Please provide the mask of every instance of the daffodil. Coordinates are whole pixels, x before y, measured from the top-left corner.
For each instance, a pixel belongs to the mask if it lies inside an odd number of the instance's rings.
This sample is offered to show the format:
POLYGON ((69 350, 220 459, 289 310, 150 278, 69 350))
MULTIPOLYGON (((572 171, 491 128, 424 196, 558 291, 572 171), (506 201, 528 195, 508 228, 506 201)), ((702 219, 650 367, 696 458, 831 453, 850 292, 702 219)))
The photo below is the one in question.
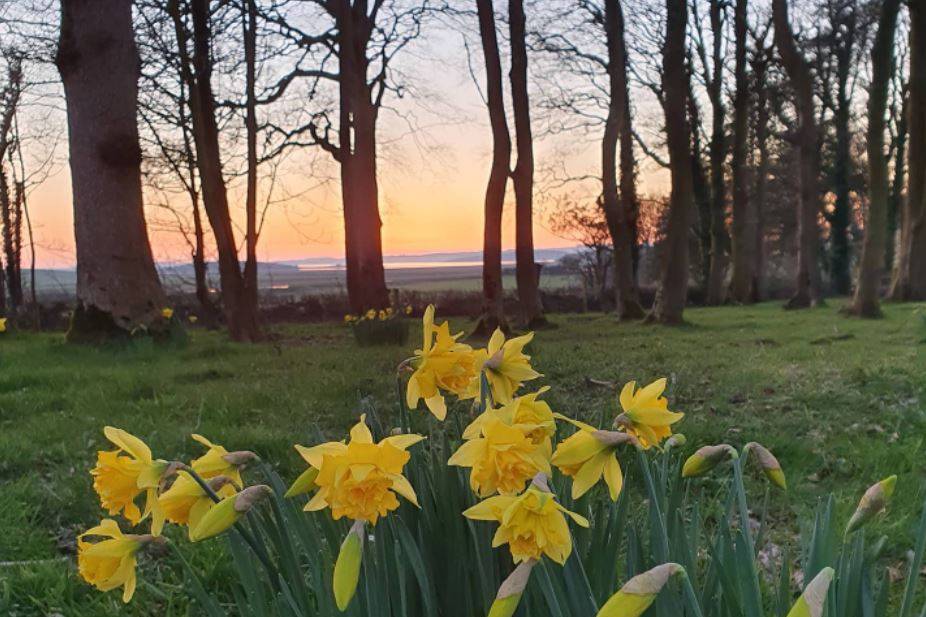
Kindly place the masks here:
POLYGON ((78 537, 78 570, 81 578, 103 592, 123 587, 122 601, 128 603, 134 594, 136 587, 136 553, 155 538, 150 535, 135 535, 123 534, 115 520, 105 518, 99 525, 88 530, 78 537), (106 538, 93 542, 86 541, 86 537, 106 538))
POLYGON ((198 316, 196 315, 189 315, 188 319, 191 324, 196 324, 198 321, 198 316))
POLYGON ((684 569, 681 565, 674 563, 667 563, 655 567, 631 578, 605 603, 597 614, 597 617, 640 617, 654 602, 656 598, 671 577, 684 573, 684 569))
POLYGON ((509 425, 495 417, 481 424, 480 436, 465 441, 449 459, 447 464, 471 468, 470 485, 473 491, 482 498, 498 493, 505 495, 515 494, 522 491, 526 482, 541 472, 550 475, 549 448, 542 443, 535 443, 531 437, 538 425, 509 425))
POLYGON ((365 523, 361 521, 355 521, 341 545, 336 561, 332 580, 335 599, 337 607, 342 612, 346 610, 355 594, 359 578, 363 552, 364 528, 365 523))
POLYGON ((210 506, 206 512, 202 514, 195 526, 190 527, 190 539, 195 542, 215 536, 227 530, 235 524, 259 502, 272 494, 272 489, 265 485, 253 485, 224 498, 219 502, 210 506))
POLYGON ((896 474, 876 483, 868 488, 861 499, 846 528, 846 535, 856 531, 885 509, 895 489, 897 478, 896 474))
POLYGON ((830 585, 835 575, 834 569, 830 567, 825 567, 811 580, 786 617, 822 617, 830 585))
POLYGON ((368 320, 372 320, 376 318, 377 312, 375 309, 370 309, 364 314, 364 318, 368 320))
POLYGON ((7 318, 0 318, 0 333, 5 333, 7 330, 7 318))
POLYGON ((172 318, 174 314, 174 310, 170 307, 166 307, 161 310, 161 314, 163 318, 168 320, 172 319, 172 318))
POLYGON ((446 403, 442 392, 449 392, 461 398, 472 398, 476 396, 476 388, 473 387, 478 373, 475 354, 470 346, 457 342, 462 333, 451 335, 447 321, 439 325, 434 325, 434 308, 431 304, 426 310, 423 319, 423 343, 421 348, 415 351, 415 356, 408 362, 414 371, 408 381, 406 401, 409 408, 416 408, 420 399, 424 399, 426 406, 437 419, 442 420, 446 417, 446 403))
POLYGON ((552 463, 573 480, 571 492, 573 499, 577 499, 586 493, 603 477, 608 488, 611 499, 616 501, 622 488, 623 478, 622 471, 615 452, 620 444, 632 442, 634 438, 626 433, 599 430, 587 424, 557 414, 558 418, 574 424, 579 430, 559 444, 552 458, 552 463))
MULTIPOLYGON (((190 537, 194 529, 213 504, 213 500, 193 478, 185 473, 181 473, 168 490, 161 493, 158 499, 168 521, 180 525, 188 525, 190 537)), ((221 497, 226 497, 234 495, 236 491, 229 478, 225 476, 217 476, 206 481, 210 488, 221 497)))
POLYGON ((588 527, 588 521, 580 515, 566 509, 555 500, 552 494, 533 485, 519 496, 508 496, 502 495, 491 497, 464 511, 464 516, 474 520, 498 521, 500 525, 493 539, 493 548, 507 543, 515 563, 530 560, 539 560, 543 554, 563 565, 572 551, 572 540, 566 519, 567 515, 581 526, 588 527))
POLYGON ((168 467, 167 461, 153 459, 150 449, 138 438, 122 430, 107 426, 104 430, 104 436, 119 449, 112 451, 98 451, 97 466, 91 470, 94 488, 100 498, 102 507, 112 515, 122 513, 129 522, 136 524, 151 515, 152 519, 152 534, 160 535, 165 518, 157 499, 158 487, 162 476, 168 467), (145 496, 144 510, 141 511, 135 501, 143 492, 145 496))
POLYGON ((206 453, 192 461, 191 468, 204 479, 208 479, 219 476, 226 476, 239 488, 243 486, 240 470, 250 462, 256 459, 256 455, 249 451, 236 451, 230 452, 223 446, 216 444, 199 434, 191 434, 193 439, 207 448, 206 453))
POLYGON ((771 483, 785 491, 787 487, 785 475, 777 458, 766 448, 760 444, 755 442, 751 442, 746 444, 743 449, 744 457, 750 452, 755 452, 758 461, 763 472, 771 483))
POLYGON ((682 476, 686 478, 698 477, 706 474, 723 462, 731 459, 738 458, 738 453, 733 447, 727 444, 720 444, 718 445, 708 445, 700 448, 685 461, 682 471, 682 476))
POLYGON ((534 338, 532 332, 506 341, 504 333, 500 329, 496 329, 489 341, 487 348, 480 351, 480 359, 483 360, 482 367, 488 381, 493 399, 496 403, 504 404, 512 401, 514 394, 523 383, 542 376, 530 366, 530 356, 523 353, 523 349, 534 338))
POLYGON ((484 425, 492 419, 497 419, 509 425, 529 427, 527 433, 534 443, 544 443, 549 446, 552 438, 556 430, 554 413, 547 402, 539 399, 541 395, 548 391, 550 387, 544 386, 536 392, 516 397, 509 403, 498 408, 488 409, 477 417, 467 426, 462 435, 464 439, 472 439, 479 436, 484 425))
POLYGON ((615 423, 620 428, 636 436, 644 449, 660 445, 662 441, 672 435, 671 426, 683 418, 684 414, 673 412, 668 409, 668 401, 662 395, 666 387, 666 378, 661 378, 638 390, 634 381, 627 383, 622 390, 619 398, 623 413, 619 415, 615 423))
POLYGON ((375 443, 371 433, 365 422, 365 416, 361 416, 360 421, 350 430, 350 443, 331 442, 310 448, 296 446, 297 450, 311 467, 317 469, 318 473, 313 483, 319 489, 305 507, 305 511, 317 511, 329 507, 335 520, 345 517, 355 520, 366 521, 374 525, 380 517, 399 507, 397 493, 417 506, 417 497, 412 486, 402 474, 404 466, 410 458, 407 448, 425 438, 419 435, 394 435, 375 443))

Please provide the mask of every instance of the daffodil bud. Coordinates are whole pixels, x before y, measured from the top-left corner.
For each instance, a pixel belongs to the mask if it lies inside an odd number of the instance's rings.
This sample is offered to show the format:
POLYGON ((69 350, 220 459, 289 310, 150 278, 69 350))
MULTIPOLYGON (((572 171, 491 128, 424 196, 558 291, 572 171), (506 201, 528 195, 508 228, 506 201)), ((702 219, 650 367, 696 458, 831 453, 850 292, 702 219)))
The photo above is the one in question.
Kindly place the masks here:
POLYGON ((744 452, 754 451, 757 459, 764 473, 772 484, 784 490, 787 488, 785 477, 778 460, 770 451, 760 444, 756 442, 750 442, 744 448, 744 452))
POLYGON ((258 502, 271 494, 273 490, 267 485, 255 485, 244 489, 236 494, 225 498, 210 508, 202 518, 190 535, 192 541, 198 541, 212 537, 222 533, 231 527, 258 502))
POLYGON ((701 476, 706 474, 723 461, 737 457, 736 451, 732 446, 725 444, 718 445, 703 446, 687 459, 683 466, 682 472, 682 476, 686 478, 701 476))
POLYGON ((685 435, 680 433, 675 433, 665 442, 664 446, 666 449, 670 449, 674 447, 682 447, 687 443, 687 439, 685 435))
POLYGON ((245 451, 237 451, 229 452, 220 458, 229 464, 240 468, 259 458, 254 452, 243 450, 245 451))
POLYGON ((511 617, 517 609, 533 568, 537 562, 532 558, 519 564, 501 585, 487 617, 511 617))
POLYGON ((834 576, 834 568, 826 567, 817 574, 814 578, 806 587, 801 595, 788 613, 787 617, 822 617, 828 590, 834 576))
POLYGON ((602 444, 609 447, 615 447, 623 444, 636 442, 636 440, 633 436, 625 432, 602 430, 596 430, 591 434, 602 444))
POLYGON ((856 510, 852 516, 846 528, 846 534, 849 534, 859 529, 885 508, 889 499, 892 495, 896 484, 897 476, 893 475, 869 487, 863 496, 856 510))
POLYGON ((284 497, 289 498, 308 493, 316 487, 315 481, 318 476, 319 472, 318 468, 310 467, 297 478, 284 495, 284 497))
POLYGON ((653 603, 670 578, 684 572, 684 568, 676 563, 666 563, 651 569, 630 579, 621 589, 608 600, 598 613, 596 617, 640 617, 653 603))
POLYGON ((333 579, 333 588, 336 604, 339 610, 344 612, 347 608, 355 594, 359 579, 362 556, 364 525, 364 521, 355 521, 348 534, 342 543, 335 565, 333 579))

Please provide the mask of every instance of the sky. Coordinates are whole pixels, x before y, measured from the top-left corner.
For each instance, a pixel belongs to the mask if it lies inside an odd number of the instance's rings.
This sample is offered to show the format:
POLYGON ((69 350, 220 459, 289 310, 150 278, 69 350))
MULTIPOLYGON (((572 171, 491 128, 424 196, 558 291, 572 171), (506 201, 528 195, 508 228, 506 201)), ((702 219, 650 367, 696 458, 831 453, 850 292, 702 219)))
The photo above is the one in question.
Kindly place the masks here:
MULTIPOLYGON (((406 64, 407 81, 419 85, 419 94, 394 103, 403 117, 415 117, 417 129, 409 132, 406 121, 386 111, 381 118, 380 199, 384 253, 390 255, 479 250, 482 245, 483 199, 491 157, 491 137, 486 110, 467 63, 462 36, 448 29, 433 31, 420 45, 409 49, 406 64)), ((282 169, 268 207, 257 254, 262 262, 319 257, 340 258, 343 254, 343 226, 335 167, 322 152, 312 149, 291 158, 282 169)), ((37 247, 36 254, 38 267, 72 267, 75 258, 65 129, 57 152, 59 161, 52 176, 33 190, 29 200, 37 247)), ((568 143, 562 138, 544 137, 542 127, 535 126, 538 189, 548 176, 542 169, 554 166, 571 174, 594 173, 598 154, 595 136, 570 136, 568 143)), ((188 260, 190 250, 164 210, 156 206, 157 197, 146 192, 146 212, 155 259, 162 263, 188 260)), ((545 224, 549 200, 538 198, 534 226, 536 247, 546 248, 575 246, 575 241, 555 236, 545 224)), ((513 200, 510 183, 503 228, 505 248, 514 248, 513 200)), ((240 209, 244 191, 238 181, 230 181, 229 195, 239 230, 244 226, 240 209)), ((642 190, 662 184, 658 174, 645 162, 641 168, 642 190)), ((481 79, 481 64, 474 58, 473 72, 481 79)), ((593 199, 586 189, 582 196, 593 199)))

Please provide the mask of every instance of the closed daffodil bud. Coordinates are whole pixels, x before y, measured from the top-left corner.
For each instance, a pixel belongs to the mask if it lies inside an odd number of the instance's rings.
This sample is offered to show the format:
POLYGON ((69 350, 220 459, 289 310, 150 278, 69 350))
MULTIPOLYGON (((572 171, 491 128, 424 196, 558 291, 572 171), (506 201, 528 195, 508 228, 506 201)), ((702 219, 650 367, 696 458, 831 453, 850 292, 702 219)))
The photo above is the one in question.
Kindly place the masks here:
POLYGON ((317 487, 315 482, 319 474, 319 469, 313 467, 309 467, 296 479, 284 495, 284 497, 289 498, 300 495, 309 493, 317 487))
POLYGON ((364 521, 355 521, 348 534, 342 543, 335 565, 333 579, 333 588, 336 604, 339 610, 344 612, 347 608, 355 594, 359 579, 362 556, 364 525, 364 521))
POLYGON ((735 449, 731 446, 726 444, 703 446, 687 459, 683 466, 682 472, 682 476, 686 478, 696 477, 704 475, 710 471, 719 464, 724 461, 738 456, 735 449))
POLYGON ((744 447, 744 452, 754 452, 763 472, 772 484, 784 490, 787 488, 785 477, 780 464, 776 457, 766 448, 760 444, 755 442, 751 442, 744 447))
POLYGON ((834 568, 826 567, 817 574, 804 590, 801 595, 788 613, 787 617, 822 617, 829 587, 834 577, 834 568))
POLYGON ((846 535, 859 529, 884 509, 893 493, 896 484, 897 476, 893 475, 869 487, 863 496, 856 510, 852 516, 846 528, 846 535))
POLYGON ((687 443, 687 439, 684 434, 677 433, 668 438, 664 444, 664 448, 668 450, 675 447, 682 447, 687 443))
POLYGON ((190 534, 190 539, 195 542, 215 536, 222 533, 231 527, 257 503, 271 494, 273 490, 267 485, 255 485, 244 489, 236 494, 225 498, 210 508, 202 517, 190 534))
POLYGON ((537 561, 532 559, 528 559, 518 565, 515 569, 503 582, 499 588, 497 595, 488 613, 488 617, 511 617, 517 609, 521 598, 528 582, 531 572, 537 561))
POLYGON ((685 572, 684 568, 676 563, 667 563, 655 567, 630 579, 622 588, 607 601, 597 614, 597 617, 640 617, 653 603, 670 578, 685 572))

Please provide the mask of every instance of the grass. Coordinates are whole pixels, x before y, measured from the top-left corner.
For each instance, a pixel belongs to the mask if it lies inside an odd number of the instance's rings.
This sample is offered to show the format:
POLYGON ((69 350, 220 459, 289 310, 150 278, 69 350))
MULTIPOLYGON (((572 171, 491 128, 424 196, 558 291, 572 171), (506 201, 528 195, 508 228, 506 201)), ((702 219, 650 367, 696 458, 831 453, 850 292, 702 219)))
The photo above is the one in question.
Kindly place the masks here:
MULTIPOLYGON (((231 345, 219 334, 195 331, 185 348, 163 348, 141 342, 122 349, 91 349, 65 345, 60 334, 17 334, 0 338, 0 613, 17 617, 36 615, 187 615, 191 610, 172 558, 153 559, 142 574, 140 592, 129 609, 122 609, 115 594, 99 594, 77 580, 72 557, 76 532, 96 522, 101 514, 87 472, 104 443, 101 428, 110 423, 139 435, 163 458, 188 458, 200 452, 188 433, 199 432, 231 449, 253 449, 278 466, 284 478, 301 470, 292 443, 313 444, 319 427, 339 435, 370 405, 387 413, 395 408, 393 370, 410 350, 395 348, 358 348, 345 325, 292 325, 274 330, 274 342, 255 346, 231 345)), ((922 498, 924 439, 926 432, 926 321, 923 305, 889 305, 884 320, 864 321, 840 317, 834 300, 829 308, 784 313, 778 305, 686 310, 687 326, 676 328, 616 324, 610 316, 595 314, 552 317, 558 328, 540 331, 529 349, 552 389, 548 397, 556 411, 595 420, 615 413, 616 392, 585 380, 648 381, 666 374, 672 408, 688 413, 679 429, 688 436, 690 450, 705 443, 760 441, 778 455, 791 485, 787 497, 777 497, 771 515, 780 534, 791 534, 824 494, 835 492, 846 517, 868 485, 894 472, 901 475, 891 512, 879 524, 899 562, 908 547, 922 498)), ((217 580, 221 580, 224 566, 214 543, 188 552, 217 580)))

